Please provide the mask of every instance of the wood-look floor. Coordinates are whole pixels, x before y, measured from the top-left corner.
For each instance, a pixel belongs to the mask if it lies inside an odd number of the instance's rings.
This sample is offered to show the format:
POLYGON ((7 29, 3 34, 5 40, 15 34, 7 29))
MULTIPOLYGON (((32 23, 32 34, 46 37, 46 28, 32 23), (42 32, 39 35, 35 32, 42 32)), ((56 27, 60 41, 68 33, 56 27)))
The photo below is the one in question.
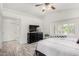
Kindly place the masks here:
POLYGON ((28 44, 20 44, 16 41, 11 41, 7 42, 3 42, 2 47, 0 50, 0 56, 33 56, 35 52, 36 47, 36 43, 28 44))

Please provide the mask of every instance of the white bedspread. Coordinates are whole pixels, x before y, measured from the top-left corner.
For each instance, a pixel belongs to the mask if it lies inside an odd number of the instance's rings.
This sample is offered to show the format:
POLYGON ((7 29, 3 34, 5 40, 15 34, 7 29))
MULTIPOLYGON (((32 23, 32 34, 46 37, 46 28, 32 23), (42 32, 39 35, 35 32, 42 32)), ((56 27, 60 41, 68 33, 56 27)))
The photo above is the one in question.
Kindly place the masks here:
POLYGON ((72 39, 73 38, 68 38, 64 39, 66 38, 62 39, 51 38, 43 40, 39 42, 38 41, 37 50, 43 53, 48 56, 75 56, 79 55, 79 44, 77 44, 77 43, 72 41, 68 41, 68 39, 72 39))

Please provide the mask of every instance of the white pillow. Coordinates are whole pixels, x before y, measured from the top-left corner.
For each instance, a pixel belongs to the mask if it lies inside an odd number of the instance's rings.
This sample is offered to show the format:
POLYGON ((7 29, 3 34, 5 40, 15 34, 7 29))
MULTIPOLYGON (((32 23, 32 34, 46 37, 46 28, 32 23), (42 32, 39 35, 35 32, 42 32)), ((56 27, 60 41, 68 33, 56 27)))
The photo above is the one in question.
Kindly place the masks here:
POLYGON ((72 42, 77 42, 79 38, 77 35, 68 35, 67 38, 67 40, 74 41, 72 42))
POLYGON ((66 39, 70 41, 77 42, 78 40, 78 38, 74 37, 67 37, 66 39))

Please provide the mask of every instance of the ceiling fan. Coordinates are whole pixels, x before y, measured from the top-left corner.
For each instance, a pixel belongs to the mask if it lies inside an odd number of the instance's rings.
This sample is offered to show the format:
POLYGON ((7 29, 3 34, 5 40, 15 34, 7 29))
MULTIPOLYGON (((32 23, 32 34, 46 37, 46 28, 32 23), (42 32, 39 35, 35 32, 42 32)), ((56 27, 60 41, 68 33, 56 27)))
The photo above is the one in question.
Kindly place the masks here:
POLYGON ((43 3, 41 4, 37 4, 35 5, 36 7, 43 6, 42 8, 42 12, 46 11, 44 10, 49 10, 50 9, 55 10, 56 8, 51 4, 53 3, 43 3))

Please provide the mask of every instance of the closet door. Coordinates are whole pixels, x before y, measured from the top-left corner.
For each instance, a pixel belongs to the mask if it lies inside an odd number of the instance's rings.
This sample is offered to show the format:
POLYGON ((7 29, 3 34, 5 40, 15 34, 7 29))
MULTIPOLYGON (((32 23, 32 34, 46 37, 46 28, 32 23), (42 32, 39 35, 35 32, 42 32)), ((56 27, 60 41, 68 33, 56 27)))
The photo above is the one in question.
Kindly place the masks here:
POLYGON ((10 18, 6 18, 4 19, 3 30, 3 35, 4 41, 6 41, 17 40, 17 36, 19 35, 18 27, 19 27, 18 21, 19 20, 10 18))

